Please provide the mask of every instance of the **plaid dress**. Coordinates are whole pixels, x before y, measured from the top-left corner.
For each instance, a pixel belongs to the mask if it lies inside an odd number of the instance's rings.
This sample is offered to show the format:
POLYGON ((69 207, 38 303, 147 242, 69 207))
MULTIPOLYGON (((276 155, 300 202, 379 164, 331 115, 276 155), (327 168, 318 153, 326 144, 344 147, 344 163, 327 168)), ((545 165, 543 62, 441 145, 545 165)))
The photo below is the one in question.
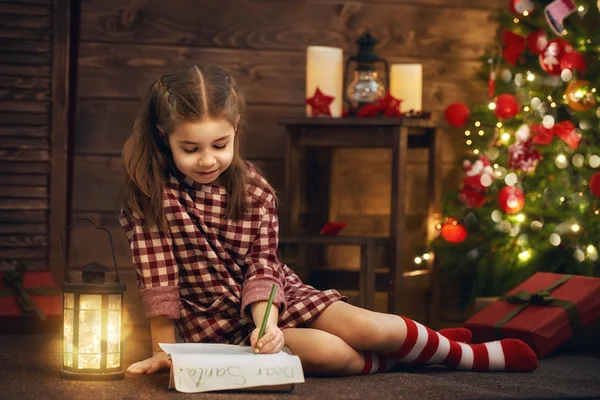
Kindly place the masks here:
POLYGON ((336 300, 347 300, 335 290, 320 291, 301 282, 297 275, 277 258, 278 236, 278 224, 274 193, 268 184, 249 164, 251 176, 259 180, 261 184, 248 184, 247 189, 248 210, 240 221, 225 219, 224 212, 228 201, 225 186, 199 184, 179 175, 171 175, 164 189, 164 211, 170 230, 167 234, 155 229, 144 228, 141 218, 126 210, 122 210, 120 220, 130 243, 138 283, 147 318, 159 316, 175 319, 175 326, 182 339, 187 342, 249 344, 249 337, 255 326, 248 306, 254 302, 268 300, 273 283, 278 284, 274 304, 279 310, 279 327, 283 329, 297 326, 311 321, 336 300))

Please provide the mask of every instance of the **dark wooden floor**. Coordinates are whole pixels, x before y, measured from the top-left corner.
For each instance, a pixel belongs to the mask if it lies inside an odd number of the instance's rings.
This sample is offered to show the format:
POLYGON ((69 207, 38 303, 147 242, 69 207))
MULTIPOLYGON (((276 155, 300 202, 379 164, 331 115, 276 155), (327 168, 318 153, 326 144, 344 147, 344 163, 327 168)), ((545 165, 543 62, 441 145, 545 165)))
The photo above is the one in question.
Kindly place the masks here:
MULTIPOLYGON (((588 355, 563 353, 541 360, 538 370, 532 373, 478 373, 449 371, 440 367, 431 367, 418 370, 407 370, 367 376, 331 378, 307 378, 306 383, 297 385, 292 398, 323 399, 374 399, 487 399, 494 398, 549 399, 600 398, 600 355, 588 355)), ((110 382, 82 382, 59 379, 61 342, 58 335, 0 336, 0 379, 2 383, 0 399, 140 399, 189 399, 193 398, 212 399, 244 399, 283 398, 281 394, 234 393, 188 394, 167 391, 168 372, 151 375, 135 376, 127 374, 125 380, 110 382)), ((149 347, 149 336, 147 329, 128 332, 125 356, 126 365, 147 355, 149 347)))

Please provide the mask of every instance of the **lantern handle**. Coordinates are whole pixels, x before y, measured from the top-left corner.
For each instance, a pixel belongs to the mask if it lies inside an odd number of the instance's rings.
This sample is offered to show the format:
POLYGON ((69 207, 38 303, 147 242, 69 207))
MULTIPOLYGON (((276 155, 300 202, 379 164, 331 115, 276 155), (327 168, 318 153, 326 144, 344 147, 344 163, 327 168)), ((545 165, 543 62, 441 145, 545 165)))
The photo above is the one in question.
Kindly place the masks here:
POLYGON ((67 230, 74 228, 77 223, 81 220, 85 220, 90 222, 95 228, 99 230, 104 230, 108 234, 110 243, 111 250, 113 261, 115 268, 116 276, 114 280, 116 284, 120 282, 119 277, 118 270, 111 233, 107 229, 102 227, 98 227, 93 221, 87 218, 81 217, 75 221, 72 225, 64 227, 60 233, 61 246, 63 254, 63 259, 65 274, 65 278, 67 283, 71 283, 71 278, 69 274, 69 270, 68 266, 67 255, 63 237, 63 233, 67 230))

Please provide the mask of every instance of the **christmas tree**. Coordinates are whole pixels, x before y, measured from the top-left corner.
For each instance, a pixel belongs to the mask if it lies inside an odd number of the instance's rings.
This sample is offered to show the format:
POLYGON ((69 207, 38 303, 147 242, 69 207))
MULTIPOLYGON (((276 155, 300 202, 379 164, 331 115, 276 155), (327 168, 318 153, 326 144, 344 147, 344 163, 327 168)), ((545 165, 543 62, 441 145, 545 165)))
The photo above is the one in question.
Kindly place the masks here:
POLYGON ((439 236, 431 243, 427 253, 433 252, 443 273, 455 273, 470 290, 462 290, 463 305, 476 296, 495 296, 503 294, 536 272, 541 271, 597 276, 600 272, 597 247, 600 241, 600 121, 599 93, 596 88, 600 88, 600 0, 557 0, 549 1, 507 0, 507 8, 498 12, 499 37, 497 51, 482 58, 482 67, 478 74, 490 99, 485 104, 469 107, 461 103, 450 104, 446 110, 446 120, 464 137, 468 156, 464 163, 465 175, 459 192, 444 194, 439 236))

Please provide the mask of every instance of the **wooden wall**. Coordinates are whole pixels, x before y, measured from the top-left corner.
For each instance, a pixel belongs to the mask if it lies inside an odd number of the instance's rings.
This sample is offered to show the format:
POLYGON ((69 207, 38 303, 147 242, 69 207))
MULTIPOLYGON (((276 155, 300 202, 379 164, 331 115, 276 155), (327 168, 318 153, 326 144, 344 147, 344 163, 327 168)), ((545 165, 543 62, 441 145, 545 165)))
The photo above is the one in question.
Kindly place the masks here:
POLYGON ((27 262, 31 268, 46 269, 49 199, 48 194, 50 153, 49 149, 50 125, 52 28, 51 17, 52 9, 48 1, 41 4, 1 4, 0 9, 2 25, 0 29, 0 109, 0 222, 0 261, 3 269, 11 269, 17 260, 27 262))
POLYGON ((68 46, 70 26, 70 0, 29 0, 25 1, 4 1, 0 3, 0 271, 12 270, 18 262, 23 262, 31 270, 51 270, 57 279, 63 277, 59 272, 62 265, 58 233, 66 222, 67 138, 67 108, 69 96, 68 63, 68 46))
MULTIPOLYGON (((114 234, 118 262, 129 287, 128 300, 132 306, 130 319, 135 322, 142 321, 140 313, 134 308, 139 306, 127 243, 118 225, 115 204, 120 191, 122 166, 120 152, 133 120, 135 110, 150 84, 162 73, 178 66, 194 63, 212 63, 228 68, 242 85, 249 105, 248 111, 253 123, 248 133, 247 157, 261 167, 277 189, 282 190, 284 131, 277 123, 277 118, 304 115, 305 51, 307 45, 326 45, 342 47, 347 55, 356 52, 355 39, 367 28, 381 41, 376 50, 392 63, 422 63, 424 70, 424 105, 438 120, 445 105, 455 101, 471 102, 483 92, 473 84, 473 73, 478 64, 476 60, 493 41, 494 30, 491 20, 493 8, 506 5, 504 0, 486 1, 484 6, 468 0, 373 0, 351 1, 319 0, 295 1, 267 0, 170 0, 88 0, 82 3, 81 36, 79 46, 77 110, 73 179, 72 218, 89 217, 111 230, 114 234)), ((374 225, 380 232, 390 228, 372 221, 382 221, 390 207, 376 198, 390 194, 385 172, 376 178, 347 172, 356 154, 340 152, 336 156, 344 172, 339 186, 341 203, 334 206, 339 217, 353 221, 355 230, 374 225), (367 195, 359 199, 356 195, 358 186, 367 195)), ((425 154, 410 152, 410 220, 413 227, 421 226, 424 218, 425 154)), ((111 265, 106 246, 99 233, 86 229, 74 237, 70 255, 73 265, 82 265, 91 258, 111 265)), ((462 138, 444 134, 445 182, 452 187, 458 180, 455 165, 460 151, 462 138)), ((389 170, 389 156, 379 151, 367 151, 359 155, 375 172, 389 170)), ((413 242, 423 239, 419 227, 413 242)))

